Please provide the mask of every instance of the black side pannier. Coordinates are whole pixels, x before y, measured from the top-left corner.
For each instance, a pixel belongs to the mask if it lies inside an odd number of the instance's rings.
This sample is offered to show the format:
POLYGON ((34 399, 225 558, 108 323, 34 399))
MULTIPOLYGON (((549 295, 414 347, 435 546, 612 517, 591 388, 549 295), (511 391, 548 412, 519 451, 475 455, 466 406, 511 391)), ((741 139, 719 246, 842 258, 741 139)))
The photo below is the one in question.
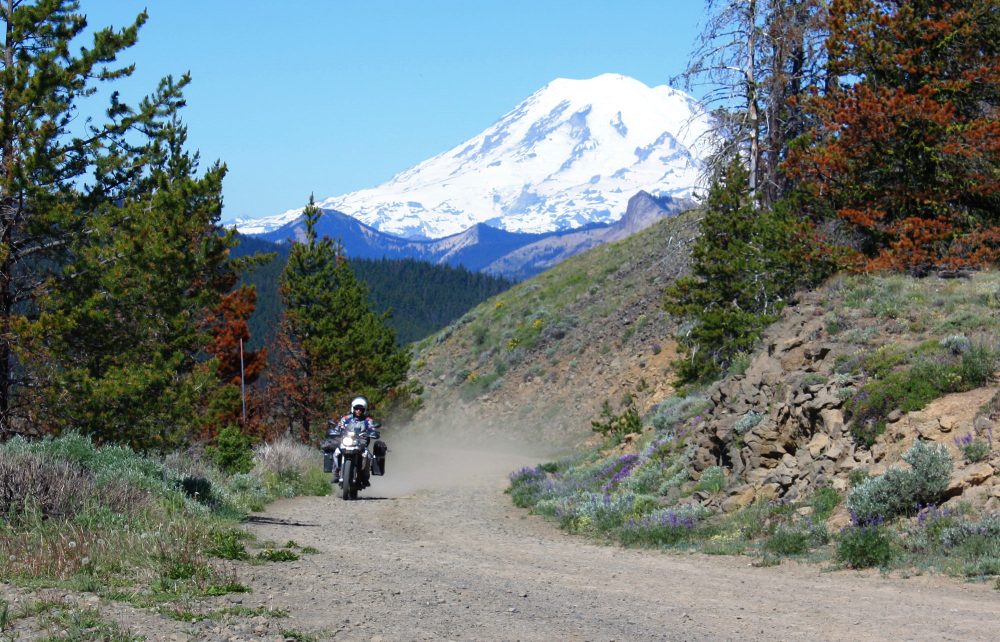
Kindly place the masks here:
POLYGON ((320 443, 320 447, 324 455, 324 472, 329 473, 333 471, 335 463, 334 451, 339 447, 342 437, 331 429, 320 443))
POLYGON ((373 447, 373 451, 375 458, 375 465, 372 473, 378 476, 384 475, 385 471, 385 465, 387 450, 387 445, 382 440, 377 440, 373 447))

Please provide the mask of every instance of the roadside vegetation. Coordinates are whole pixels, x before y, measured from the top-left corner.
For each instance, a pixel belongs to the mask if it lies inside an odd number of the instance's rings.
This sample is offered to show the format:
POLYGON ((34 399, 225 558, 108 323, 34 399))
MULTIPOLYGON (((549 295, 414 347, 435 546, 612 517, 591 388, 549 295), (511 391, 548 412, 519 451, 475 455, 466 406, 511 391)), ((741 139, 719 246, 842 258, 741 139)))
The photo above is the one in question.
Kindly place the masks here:
MULTIPOLYGON (((606 407, 591 424, 602 440, 593 450, 511 474, 509 493, 514 503, 551 519, 570 532, 621 545, 699 551, 710 554, 747 555, 758 565, 772 565, 788 557, 837 567, 895 569, 903 574, 935 572, 1000 583, 1000 514, 978 511, 971 504, 947 500, 946 491, 954 467, 993 459, 999 448, 988 425, 1000 418, 1000 393, 979 409, 973 424, 981 428, 952 436, 959 459, 944 448, 918 439, 898 463, 873 476, 862 466, 851 471, 848 482, 838 490, 828 482, 795 499, 763 496, 736 510, 722 511, 719 500, 741 483, 726 466, 713 466, 696 474, 691 464, 699 431, 714 408, 705 388, 689 387, 640 416, 629 396, 606 407)), ((999 276, 991 271, 968 279, 932 280, 896 275, 859 275, 834 278, 818 292, 827 313, 822 319, 828 345, 838 344, 833 378, 844 383, 849 434, 858 449, 869 449, 885 428, 886 416, 901 409, 916 410, 947 394, 990 384, 1000 363, 999 276)), ((765 414, 746 412, 732 428, 738 439, 767 418, 765 414)), ((729 375, 741 375, 752 355, 730 366, 729 375)))
POLYGON ((709 469, 694 483, 687 465, 689 433, 699 420, 682 412, 676 422, 660 423, 663 428, 647 431, 636 441, 637 452, 625 454, 596 452, 512 473, 509 494, 515 504, 556 521, 561 528, 573 533, 630 546, 700 551, 709 554, 752 556, 755 565, 773 565, 788 557, 839 567, 898 569, 906 573, 939 572, 979 580, 1000 578, 1000 515, 976 515, 969 507, 939 508, 952 464, 948 453, 919 443, 904 456, 911 468, 892 468, 878 478, 855 474, 855 485, 846 494, 829 487, 818 488, 812 495, 795 500, 759 500, 731 514, 704 508, 697 501, 727 488, 727 473, 721 468, 709 469), (854 516, 851 525, 831 531, 825 523, 837 507, 845 504, 854 516))
MULTIPOLYGON (((201 452, 180 452, 161 457, 144 456, 120 445, 95 446, 86 436, 71 433, 34 442, 16 437, 0 446, 0 582, 31 589, 54 587, 157 610, 164 615, 181 621, 242 614, 216 612, 200 603, 204 598, 251 591, 238 572, 237 562, 253 564, 293 561, 314 551, 293 543, 259 543, 239 525, 249 512, 261 510, 278 497, 328 494, 330 484, 320 468, 317 450, 286 440, 255 448, 247 472, 226 472, 201 452)), ((38 603, 16 610, 0 602, 0 633, 20 618, 42 614, 65 628, 71 626, 93 627, 63 621, 99 617, 62 603, 38 603)), ((107 627, 99 637, 69 639, 132 639, 107 627)), ((280 618, 281 611, 264 614, 280 618)))

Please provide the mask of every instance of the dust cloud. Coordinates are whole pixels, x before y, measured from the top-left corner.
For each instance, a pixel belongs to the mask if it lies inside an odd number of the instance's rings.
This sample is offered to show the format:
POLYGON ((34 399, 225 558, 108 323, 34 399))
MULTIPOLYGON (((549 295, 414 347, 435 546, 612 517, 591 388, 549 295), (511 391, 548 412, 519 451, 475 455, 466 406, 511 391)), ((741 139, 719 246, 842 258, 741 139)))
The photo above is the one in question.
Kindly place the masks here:
POLYGON ((373 491, 380 495, 400 497, 426 491, 436 491, 503 484, 511 473, 525 466, 532 466, 559 457, 559 453, 539 442, 538 436, 515 430, 499 433, 484 429, 483 424, 467 415, 448 417, 437 415, 432 421, 422 420, 400 428, 384 427, 382 435, 389 448, 386 463, 386 475, 372 479, 373 491))

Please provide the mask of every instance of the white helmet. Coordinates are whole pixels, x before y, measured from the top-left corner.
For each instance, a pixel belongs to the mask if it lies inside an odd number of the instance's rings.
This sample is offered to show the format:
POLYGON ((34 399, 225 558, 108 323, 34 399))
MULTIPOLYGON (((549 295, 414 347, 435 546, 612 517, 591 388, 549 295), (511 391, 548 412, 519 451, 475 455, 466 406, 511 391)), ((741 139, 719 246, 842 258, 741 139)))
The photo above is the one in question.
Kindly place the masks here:
POLYGON ((362 396, 360 396, 353 399, 351 403, 351 410, 355 409, 356 407, 361 406, 367 415, 368 409, 368 402, 366 398, 362 396))

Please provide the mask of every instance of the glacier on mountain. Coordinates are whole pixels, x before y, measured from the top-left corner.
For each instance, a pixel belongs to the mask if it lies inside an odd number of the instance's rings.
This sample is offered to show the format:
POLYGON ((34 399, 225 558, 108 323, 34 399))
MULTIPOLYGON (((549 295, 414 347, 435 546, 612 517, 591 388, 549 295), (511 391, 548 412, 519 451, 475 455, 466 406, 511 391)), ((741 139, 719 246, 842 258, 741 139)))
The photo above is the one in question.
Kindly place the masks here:
MULTIPOLYGON (((690 200, 698 188, 706 145, 707 117, 694 98, 667 86, 648 87, 638 80, 618 74, 604 74, 588 80, 555 79, 480 134, 459 145, 402 172, 380 186, 318 201, 320 208, 341 211, 382 232, 413 238, 438 238, 458 233, 482 222, 507 231, 536 233, 575 228, 594 223, 609 223, 621 217, 630 198, 641 190, 653 195, 690 200)), ((272 230, 298 217, 301 208, 270 217, 235 222, 241 232, 256 234, 272 230)))

